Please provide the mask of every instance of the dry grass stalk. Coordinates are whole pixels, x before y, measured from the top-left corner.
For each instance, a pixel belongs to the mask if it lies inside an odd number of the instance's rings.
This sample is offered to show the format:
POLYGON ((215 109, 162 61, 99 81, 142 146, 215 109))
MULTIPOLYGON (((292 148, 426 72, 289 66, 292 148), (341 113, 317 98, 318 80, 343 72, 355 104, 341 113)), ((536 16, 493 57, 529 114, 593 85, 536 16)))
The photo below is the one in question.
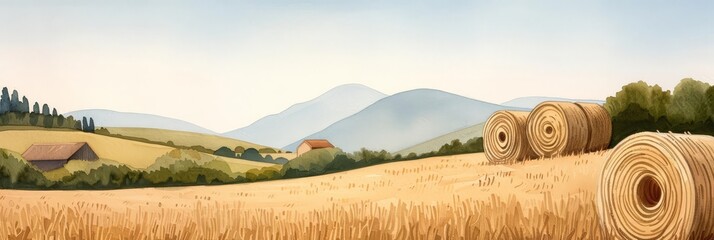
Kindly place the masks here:
POLYGON ((593 201, 575 197, 556 200, 544 194, 542 204, 529 208, 524 208, 517 198, 502 199, 494 195, 487 201, 454 198, 452 202, 431 204, 400 202, 386 206, 365 202, 343 206, 335 205, 306 213, 246 208, 240 203, 196 203, 184 208, 159 208, 151 207, 115 212, 105 206, 78 201, 67 205, 47 205, 40 203, 29 204, 19 203, 13 207, 0 209, 0 218, 5 219, 0 226, 0 235, 12 239, 111 239, 115 238, 130 239, 597 239, 602 238, 593 201))

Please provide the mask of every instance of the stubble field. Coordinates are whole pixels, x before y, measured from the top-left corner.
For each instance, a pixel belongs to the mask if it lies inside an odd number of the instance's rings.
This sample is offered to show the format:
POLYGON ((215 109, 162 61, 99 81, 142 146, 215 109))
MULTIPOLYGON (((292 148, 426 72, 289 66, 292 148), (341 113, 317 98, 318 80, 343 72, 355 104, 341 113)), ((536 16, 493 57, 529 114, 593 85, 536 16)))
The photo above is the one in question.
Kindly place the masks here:
POLYGON ((489 165, 483 154, 468 154, 392 163, 316 177, 235 185, 136 189, 101 191, 34 191, 0 190, 0 235, 13 239, 46 238, 53 236, 60 239, 76 238, 81 239, 125 238, 140 239, 418 239, 603 239, 594 203, 597 180, 607 151, 549 159, 540 159, 505 165, 489 165))

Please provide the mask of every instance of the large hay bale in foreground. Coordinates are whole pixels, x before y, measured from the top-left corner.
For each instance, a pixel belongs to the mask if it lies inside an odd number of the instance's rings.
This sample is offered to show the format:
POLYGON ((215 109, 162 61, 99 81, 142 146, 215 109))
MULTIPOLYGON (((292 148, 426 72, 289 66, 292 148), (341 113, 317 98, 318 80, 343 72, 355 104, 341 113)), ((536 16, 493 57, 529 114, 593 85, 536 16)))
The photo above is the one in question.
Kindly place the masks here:
POLYGON ((714 235, 714 136, 654 133, 638 133, 627 138, 617 145, 607 160, 600 178, 597 200, 598 213, 603 227, 618 238, 637 239, 711 239, 714 235))
POLYGON ((584 112, 578 105, 568 102, 551 102, 544 102, 536 106, 530 114, 527 121, 527 138, 535 153, 544 157, 551 157, 566 154, 578 153, 584 151, 588 141, 588 128, 587 118, 584 112))
POLYGON ((585 114, 588 125, 588 142, 585 149, 586 152, 600 151, 606 149, 609 145, 612 133, 612 124, 610 115, 605 108, 601 105, 593 103, 575 103, 581 108, 585 114))
POLYGON ((483 133, 484 143, 484 151, 488 160, 493 163, 503 163, 522 160, 526 158, 531 158, 536 157, 527 140, 526 133, 526 123, 529 113, 520 111, 507 111, 503 110, 496 112, 490 116, 485 125, 483 133))

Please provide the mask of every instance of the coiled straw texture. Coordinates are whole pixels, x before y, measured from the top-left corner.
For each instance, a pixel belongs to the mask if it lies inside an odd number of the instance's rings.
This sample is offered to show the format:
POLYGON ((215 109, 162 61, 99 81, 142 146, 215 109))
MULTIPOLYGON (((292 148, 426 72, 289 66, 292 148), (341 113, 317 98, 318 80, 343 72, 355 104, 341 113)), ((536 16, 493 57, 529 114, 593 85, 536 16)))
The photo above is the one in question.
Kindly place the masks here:
POLYGON ((574 103, 566 102, 557 102, 551 101, 538 104, 530 114, 527 121, 527 138, 531 146, 537 155, 545 157, 550 157, 583 152, 588 144, 589 135, 589 128, 586 115, 580 107, 574 103))
POLYGON ((591 152, 603 150, 609 146, 612 134, 612 124, 610 115, 604 107, 598 104, 592 103, 575 103, 581 108, 585 114, 589 129, 588 134, 588 142, 585 149, 586 152, 591 152))
POLYGON ((596 205, 602 226, 617 238, 630 239, 710 239, 714 237, 714 136, 671 134, 646 132, 632 135, 617 145, 605 163, 600 179, 596 205))
POLYGON ((488 160, 493 163, 502 163, 518 161, 528 158, 533 158, 536 156, 528 143, 526 135, 526 124, 529 113, 520 111, 508 111, 502 110, 494 113, 487 121, 484 128, 484 151, 488 160))

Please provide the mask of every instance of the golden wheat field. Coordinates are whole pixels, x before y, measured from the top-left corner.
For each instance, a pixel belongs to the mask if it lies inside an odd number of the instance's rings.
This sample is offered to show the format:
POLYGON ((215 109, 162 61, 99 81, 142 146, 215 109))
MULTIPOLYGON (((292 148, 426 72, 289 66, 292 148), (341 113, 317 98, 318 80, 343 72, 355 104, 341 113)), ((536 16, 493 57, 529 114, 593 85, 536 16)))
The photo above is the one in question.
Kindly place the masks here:
POLYGON ((34 191, 0 190, 0 236, 12 239, 48 238, 63 239, 92 239, 115 238, 142 239, 595 239, 604 238, 598 220, 594 202, 597 180, 604 163, 606 151, 549 159, 541 159, 506 165, 489 165, 483 154, 468 154, 392 163, 317 177, 233 185, 93 191, 34 191))

